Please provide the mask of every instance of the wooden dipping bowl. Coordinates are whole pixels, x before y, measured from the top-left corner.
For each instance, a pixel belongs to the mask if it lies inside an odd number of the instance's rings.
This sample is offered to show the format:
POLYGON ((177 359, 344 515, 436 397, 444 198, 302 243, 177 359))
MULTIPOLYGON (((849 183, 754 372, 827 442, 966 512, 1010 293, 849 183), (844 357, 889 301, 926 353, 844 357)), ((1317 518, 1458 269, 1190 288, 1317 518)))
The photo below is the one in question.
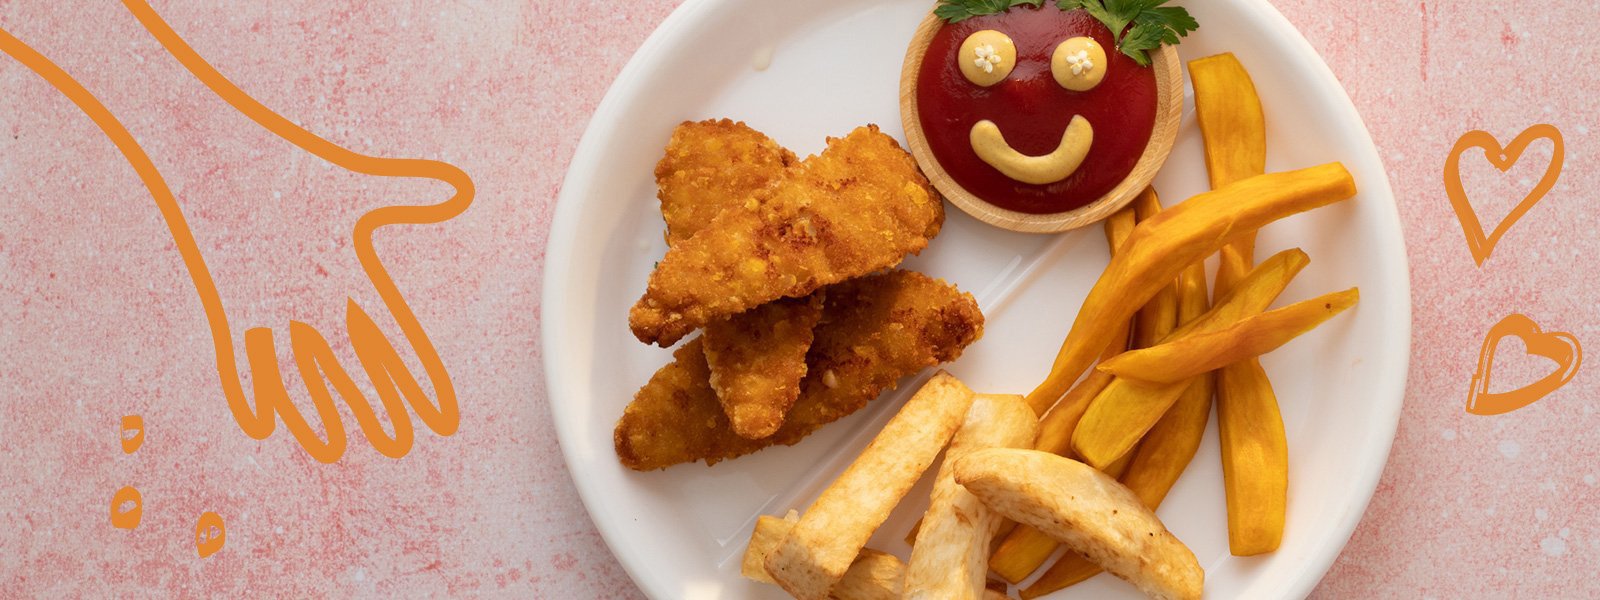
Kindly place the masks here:
POLYGON ((1150 138, 1140 159, 1126 178, 1105 195, 1079 208, 1061 213, 1033 214, 1009 210, 994 205, 974 195, 958 184, 935 159, 922 128, 916 91, 918 74, 932 38, 945 23, 931 12, 919 26, 908 49, 903 65, 900 86, 901 116, 910 151, 925 174, 938 191, 965 212, 986 223, 1009 230, 1030 233, 1054 233, 1070 230, 1100 221, 1123 207, 1148 186, 1169 155, 1175 140, 1182 117, 1183 76, 1177 51, 1168 44, 1150 53, 1156 81, 1157 113, 1150 138))

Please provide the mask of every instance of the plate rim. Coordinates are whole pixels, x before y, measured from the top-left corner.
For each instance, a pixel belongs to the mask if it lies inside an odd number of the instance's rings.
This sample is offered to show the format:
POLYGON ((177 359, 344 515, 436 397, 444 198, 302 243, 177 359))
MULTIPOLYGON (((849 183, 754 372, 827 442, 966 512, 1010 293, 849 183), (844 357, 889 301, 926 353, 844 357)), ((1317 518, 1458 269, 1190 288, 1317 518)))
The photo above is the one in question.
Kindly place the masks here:
MULTIPOLYGON (((560 317, 569 305, 562 290, 571 276, 571 263, 567 258, 576 238, 578 173, 592 172, 603 160, 597 140, 614 136, 618 102, 633 94, 645 79, 639 76, 663 45, 678 38, 696 16, 740 0, 687 0, 668 15, 632 54, 595 108, 570 161, 555 202, 545 246, 540 297, 540 348, 547 402, 565 468, 590 519, 615 558, 634 583, 649 597, 663 597, 662 581, 643 577, 638 565, 643 558, 628 550, 625 534, 610 523, 595 518, 597 493, 590 480, 574 476, 581 465, 569 443, 567 408, 555 399, 571 397, 565 369, 567 353, 551 351, 560 347, 566 327, 560 317)), ((1403 408, 1412 348, 1412 315, 1409 258, 1397 204, 1390 181, 1368 127, 1342 84, 1302 32, 1266 0, 1231 0, 1243 10, 1252 12, 1284 35, 1285 51, 1301 55, 1313 69, 1318 92, 1330 95, 1331 107, 1360 126, 1351 133, 1353 140, 1371 150, 1362 160, 1349 162, 1358 166, 1357 172, 1379 184, 1379 189, 1361 189, 1363 195, 1382 195, 1384 216, 1377 225, 1392 229, 1402 266, 1381 268, 1377 277, 1396 290, 1393 314, 1401 319, 1401 330, 1393 331, 1394 343, 1386 345, 1398 363, 1396 376, 1379 379, 1389 384, 1373 398, 1381 430, 1370 432, 1385 442, 1367 445, 1359 463, 1368 465, 1350 486, 1361 494, 1321 537, 1332 539, 1317 545, 1281 591, 1285 597, 1305 597, 1314 589, 1343 550, 1365 514, 1388 463, 1403 408)))

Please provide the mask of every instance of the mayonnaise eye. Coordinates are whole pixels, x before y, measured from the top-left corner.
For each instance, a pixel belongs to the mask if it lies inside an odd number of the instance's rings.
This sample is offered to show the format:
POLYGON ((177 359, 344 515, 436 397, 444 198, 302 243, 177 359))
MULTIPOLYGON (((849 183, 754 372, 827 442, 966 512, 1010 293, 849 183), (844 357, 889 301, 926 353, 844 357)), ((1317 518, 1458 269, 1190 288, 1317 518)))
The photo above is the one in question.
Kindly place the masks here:
POLYGON ((995 30, 982 30, 973 33, 966 38, 958 52, 957 61, 963 75, 971 82, 981 87, 988 87, 996 84, 1005 79, 1013 70, 1016 60, 1016 50, 1013 41, 1005 34, 995 30))
POLYGON ((1051 62, 1052 74, 1059 85, 1066 89, 1081 92, 1093 89, 1103 80, 1108 65, 1105 50, 1090 37, 1075 37, 1063 41, 1054 51, 1051 62))

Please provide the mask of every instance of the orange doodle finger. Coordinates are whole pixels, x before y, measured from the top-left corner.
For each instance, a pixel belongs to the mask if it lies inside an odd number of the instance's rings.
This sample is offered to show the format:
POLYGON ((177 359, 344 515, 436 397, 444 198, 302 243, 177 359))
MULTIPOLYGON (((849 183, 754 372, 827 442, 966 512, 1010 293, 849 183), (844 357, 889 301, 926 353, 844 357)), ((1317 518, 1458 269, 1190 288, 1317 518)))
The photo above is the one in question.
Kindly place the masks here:
POLYGON ((352 152, 305 130, 256 101, 215 70, 189 46, 144 1, 125 0, 126 7, 175 59, 216 95, 263 128, 313 154, 351 171, 374 176, 434 179, 448 184, 456 190, 448 200, 433 205, 380 207, 362 215, 353 226, 353 248, 361 266, 433 386, 431 401, 391 341, 356 302, 347 299, 346 326, 351 344, 395 431, 392 437, 385 432, 371 401, 365 397, 320 332, 299 321, 290 322, 289 340, 298 372, 324 427, 320 438, 289 398, 276 357, 273 332, 259 327, 245 330, 244 348, 253 376, 254 407, 247 398, 234 351, 234 338, 215 283, 174 195, 150 158, 121 122, 73 77, 6 31, 0 29, 0 50, 31 70, 67 97, 103 131, 134 169, 158 207, 199 296, 212 337, 218 372, 230 412, 244 433, 259 440, 271 435, 279 418, 304 450, 321 462, 334 462, 344 454, 347 436, 331 398, 336 394, 350 407, 364 436, 384 455, 397 458, 409 453, 414 436, 406 404, 431 431, 447 437, 459 428, 460 412, 453 386, 438 353, 374 250, 372 239, 376 229, 393 224, 428 224, 449 220, 466 209, 475 194, 472 182, 462 170, 445 163, 427 160, 378 158, 352 152))
POLYGON ((1467 412, 1479 415, 1495 415, 1514 411, 1539 400, 1571 381, 1582 361, 1582 351, 1577 339, 1568 332, 1545 332, 1530 318, 1521 314, 1511 314, 1492 327, 1486 337, 1472 381, 1466 408, 1467 412), (1490 380, 1495 352, 1500 341, 1510 335, 1524 340, 1528 354, 1549 358, 1557 363, 1556 370, 1542 378, 1518 389, 1504 392, 1489 392, 1490 380))

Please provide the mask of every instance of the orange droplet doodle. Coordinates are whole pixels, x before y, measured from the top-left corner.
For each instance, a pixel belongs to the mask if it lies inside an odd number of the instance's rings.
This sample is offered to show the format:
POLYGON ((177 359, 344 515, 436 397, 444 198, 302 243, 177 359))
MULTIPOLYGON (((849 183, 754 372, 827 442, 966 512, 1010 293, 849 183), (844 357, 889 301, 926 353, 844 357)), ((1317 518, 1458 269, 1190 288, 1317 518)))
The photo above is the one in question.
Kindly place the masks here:
POLYGON ((132 454, 140 448, 144 439, 144 428, 141 416, 136 415, 122 416, 121 423, 120 440, 122 448, 125 454, 132 454))
POLYGON ((1544 332, 1536 322, 1523 314, 1510 314, 1491 328, 1482 347, 1478 366, 1472 381, 1466 408, 1467 412, 1478 415, 1497 415, 1520 409, 1537 401, 1558 389, 1572 379, 1582 361, 1581 346, 1572 334, 1564 332, 1544 332), (1529 354, 1549 358, 1557 363, 1556 369, 1545 377, 1515 390, 1494 393, 1488 392, 1495 351, 1500 341, 1509 336, 1521 337, 1529 354))
POLYGON ((126 486, 117 491, 113 496, 110 507, 110 520, 113 527, 131 530, 138 526, 142 517, 142 496, 134 487, 126 486))
POLYGON ((195 543, 197 551, 199 557, 204 558, 213 554, 222 548, 225 542, 226 532, 224 523, 221 517, 215 513, 209 511, 202 514, 198 519, 195 532, 195 543))
POLYGON ((1539 124, 1525 130, 1508 145, 1502 146, 1495 137, 1484 131, 1471 131, 1461 137, 1447 157, 1444 173, 1444 182, 1448 197, 1466 236, 1470 252, 1480 268, 1493 251, 1500 238, 1553 188, 1562 170, 1564 161, 1564 144, 1560 131, 1551 124, 1539 124), (1554 145, 1554 152, 1545 173, 1529 192, 1487 235, 1465 191, 1460 173, 1460 160, 1463 153, 1470 148, 1482 148, 1490 164, 1502 172, 1506 172, 1520 160, 1521 156, 1531 143, 1541 139, 1549 139, 1554 145))

